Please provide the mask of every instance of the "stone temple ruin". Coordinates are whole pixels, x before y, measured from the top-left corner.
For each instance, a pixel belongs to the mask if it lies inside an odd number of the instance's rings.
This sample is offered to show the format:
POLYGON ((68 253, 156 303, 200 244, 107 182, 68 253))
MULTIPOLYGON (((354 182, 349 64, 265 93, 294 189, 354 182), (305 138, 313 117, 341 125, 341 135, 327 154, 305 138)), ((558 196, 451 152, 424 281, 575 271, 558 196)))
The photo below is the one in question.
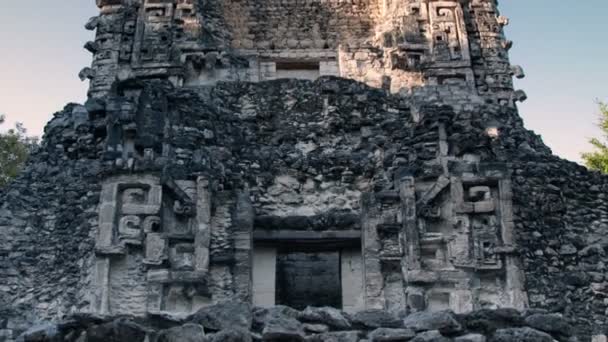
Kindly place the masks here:
POLYGON ((515 104, 527 98, 523 91, 513 89, 512 77, 524 77, 521 67, 510 65, 503 27, 509 20, 500 16, 494 0, 96 0, 101 13, 85 24, 97 37, 84 45, 93 55, 92 66, 82 70, 79 77, 90 80, 89 99, 85 105, 70 104, 48 124, 41 149, 32 158, 22 176, 0 193, 0 275, 0 333, 8 342, 31 324, 79 313, 145 316, 164 314, 192 314, 213 304, 234 300, 268 308, 282 304, 303 311, 307 306, 334 307, 348 313, 377 309, 397 315, 448 310, 458 313, 497 308, 538 309, 560 312, 582 337, 601 341, 608 328, 608 234, 607 178, 555 157, 536 135, 524 129, 515 104))
MULTIPOLYGON (((242 184, 233 193, 215 198, 213 177, 187 175, 186 179, 162 179, 146 172, 105 178, 101 195, 93 310, 102 313, 143 313, 170 310, 190 312, 213 300, 234 296, 261 305, 288 304, 304 307, 312 302, 352 310, 367 308, 451 309, 462 312, 485 306, 526 307, 526 296, 514 249, 510 176, 502 166, 481 164, 473 154, 463 159, 450 155, 444 124, 437 123, 437 138, 426 147, 437 152, 432 166, 443 170, 420 178, 397 166, 390 187, 375 190, 373 177, 336 165, 340 178, 326 182, 324 174, 278 170, 261 184, 242 184), (234 261, 236 268, 210 268, 211 255, 222 250, 212 244, 213 231, 230 224, 226 219, 241 212, 242 225, 233 227, 234 250, 219 258, 234 261), (199 292, 210 276, 233 281, 237 288, 216 293, 199 292), (345 221, 335 223, 334 214, 345 221), (234 202, 233 208, 218 209, 234 202)), ((148 1, 126 4, 119 1, 100 1, 101 15, 87 25, 97 29, 97 40, 86 45, 94 53, 93 67, 82 72, 91 79, 91 97, 98 98, 110 94, 116 79, 166 78, 176 87, 192 88, 224 81, 258 82, 280 78, 316 79, 327 75, 352 79, 392 92, 402 92, 427 84, 441 91, 459 91, 463 94, 479 94, 482 100, 512 107, 518 95, 512 89, 511 75, 520 68, 511 67, 507 59, 508 44, 500 32, 507 20, 498 16, 494 3, 481 0, 464 5, 457 1, 311 1, 260 2, 239 0, 226 2, 219 6, 191 1, 148 1), (219 13, 214 26, 209 23, 211 13, 219 13)), ((155 146, 154 132, 144 124, 163 126, 157 114, 139 115, 132 101, 120 99, 113 117, 136 119, 132 122, 115 122, 107 127, 108 138, 107 151, 129 169, 140 159, 168 154, 171 146, 155 146)), ((305 155, 319 148, 313 140, 298 141, 295 148, 305 155)), ((355 141, 373 133, 369 127, 362 127, 355 141)), ((136 87, 126 96, 141 100, 141 91, 136 87)))
POLYGON ((345 1, 330 0, 265 2, 242 0, 232 0, 217 4, 212 1, 179 0, 175 1, 154 1, 97 1, 102 14, 86 24, 88 29, 97 29, 97 39, 85 46, 94 56, 93 66, 80 72, 81 79, 91 79, 90 96, 102 97, 108 94, 116 80, 155 78, 169 79, 176 87, 212 85, 220 81, 258 82, 283 78, 292 78, 314 80, 322 76, 337 76, 355 80, 396 93, 421 86, 456 86, 491 103, 510 105, 526 97, 522 91, 513 91, 512 76, 524 77, 522 69, 509 63, 507 53, 512 43, 504 39, 502 28, 509 20, 499 15, 493 1, 367 0, 345 1))

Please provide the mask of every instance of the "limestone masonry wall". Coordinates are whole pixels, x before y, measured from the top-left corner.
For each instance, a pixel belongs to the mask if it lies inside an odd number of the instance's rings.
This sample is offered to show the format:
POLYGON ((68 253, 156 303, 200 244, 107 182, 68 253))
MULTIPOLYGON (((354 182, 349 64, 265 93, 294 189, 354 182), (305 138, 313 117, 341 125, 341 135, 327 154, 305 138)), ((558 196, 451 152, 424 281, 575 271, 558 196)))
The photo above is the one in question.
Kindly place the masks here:
MULTIPOLYGON (((332 226, 347 232, 362 231, 365 242, 378 241, 381 245, 365 252, 366 302, 363 307, 416 311, 416 306, 465 310, 503 305, 501 295, 508 299, 509 273, 501 273, 505 265, 478 275, 459 292, 437 285, 425 290, 444 269, 454 278, 455 260, 437 268, 437 255, 423 262, 422 267, 436 270, 422 278, 403 283, 400 272, 391 271, 391 255, 395 253, 390 224, 368 225, 375 214, 370 201, 381 201, 386 216, 396 203, 392 194, 395 176, 405 171, 419 180, 421 195, 428 193, 423 182, 443 173, 441 163, 433 164, 442 149, 440 136, 445 133, 451 175, 457 175, 457 168, 506 166, 505 171, 512 175, 514 245, 501 252, 518 257, 530 306, 561 312, 581 337, 605 332, 605 230, 606 200, 601 194, 606 185, 606 178, 554 157, 536 136, 524 130, 514 109, 472 104, 469 110, 454 112, 450 107, 422 106, 415 116, 404 98, 351 81, 324 78, 316 82, 287 80, 261 83, 226 83, 210 89, 174 90, 162 83, 149 83, 140 92, 138 109, 153 113, 158 105, 171 110, 156 117, 165 122, 162 143, 164 153, 155 155, 153 142, 145 160, 134 157, 140 143, 121 142, 122 148, 107 150, 111 131, 107 129, 107 114, 125 98, 117 97, 104 104, 94 99, 86 107, 70 105, 49 124, 42 149, 33 157, 24 174, 2 192, 2 226, 8 238, 3 244, 3 271, 4 331, 24 331, 30 323, 78 312, 95 311, 96 290, 95 260, 108 253, 93 247, 102 226, 97 214, 103 175, 120 173, 137 180, 128 174, 141 172, 179 179, 198 178, 211 179, 212 199, 209 276, 183 298, 185 278, 166 290, 160 311, 192 312, 208 301, 215 302, 233 298, 251 299, 249 255, 251 243, 239 238, 240 227, 257 227, 253 239, 278 229, 310 231, 332 226), (492 139, 485 133, 488 121, 500 127, 500 138, 492 139), (460 302, 454 293, 472 293, 471 302, 460 302), (234 196, 235 190, 248 183, 247 196, 234 196), (372 275, 373 259, 381 262, 379 277, 372 275), (348 198, 369 191, 361 203, 348 198), (81 120, 86 110, 90 119, 81 120), (380 233, 376 241, 368 236, 380 233)), ((114 302, 124 288, 115 284, 109 288, 107 309, 125 313, 114 302)), ((180 229, 173 210, 163 215, 162 229, 180 229)), ((425 224, 428 234, 446 229, 434 219, 425 224)), ((122 90, 128 95, 143 85, 130 85, 122 90)), ((187 263, 175 269, 188 270, 187 263)), ((120 266, 112 277, 120 277, 120 266)), ((180 196, 172 190, 167 196, 180 196)))
POLYGON ((84 315, 75 315, 57 324, 49 324, 33 327, 22 335, 24 341, 114 341, 118 342, 171 341, 219 342, 234 341, 244 342, 263 341, 359 342, 364 341, 378 342, 387 341, 438 342, 468 342, 491 341, 495 342, 528 341, 548 342, 576 340, 571 327, 561 316, 534 309, 522 314, 513 309, 481 310, 459 316, 447 311, 430 313, 422 312, 403 317, 381 310, 366 310, 350 314, 328 307, 299 310, 284 306, 278 306, 268 309, 237 302, 226 302, 221 304, 209 306, 188 317, 154 316, 146 319, 127 316, 113 319, 84 315))
POLYGON ((362 44, 368 39, 374 36, 376 23, 381 17, 381 1, 373 0, 361 0, 350 2, 331 0, 301 1, 290 0, 286 1, 229 1, 223 4, 225 21, 229 30, 232 34, 231 46, 236 49, 283 50, 310 49, 331 49, 335 51, 341 43, 362 44))
POLYGON ((608 330, 608 178, 554 156, 537 135, 525 129, 515 104, 526 96, 513 88, 512 77, 523 77, 522 69, 509 63, 507 52, 511 45, 501 29, 509 21, 499 14, 494 0, 310 1, 274 0, 97 0, 101 12, 85 25, 98 33, 85 47, 93 53, 93 64, 79 75, 90 80, 89 100, 83 105, 69 104, 48 123, 42 143, 20 175, 0 193, 0 341, 118 341, 129 335, 132 341, 408 341, 605 341, 608 330), (223 325, 242 318, 245 324, 223 325))
POLYGON ((253 1, 138 0, 134 1, 98 1, 101 14, 88 22, 86 28, 97 31, 96 39, 85 46, 93 55, 93 65, 82 70, 80 78, 91 80, 90 96, 106 96, 116 78, 122 80, 144 77, 167 78, 176 86, 210 85, 220 80, 260 81, 279 78, 297 78, 312 79, 326 75, 339 76, 359 80, 372 86, 397 92, 424 85, 447 86, 459 84, 471 94, 480 95, 486 101, 508 106, 525 99, 525 93, 513 89, 512 76, 524 77, 523 68, 509 64, 508 51, 512 44, 504 36, 502 28, 508 24, 508 19, 499 15, 495 0, 428 0, 379 1, 373 0, 342 1, 326 0, 304 1, 281 1, 275 0, 253 1))

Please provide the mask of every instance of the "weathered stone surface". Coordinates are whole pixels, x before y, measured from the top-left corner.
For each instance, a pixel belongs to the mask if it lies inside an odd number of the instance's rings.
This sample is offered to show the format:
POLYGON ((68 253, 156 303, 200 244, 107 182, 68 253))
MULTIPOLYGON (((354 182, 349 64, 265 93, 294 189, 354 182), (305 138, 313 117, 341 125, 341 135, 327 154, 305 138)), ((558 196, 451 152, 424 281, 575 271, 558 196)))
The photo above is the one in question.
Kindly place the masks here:
POLYGON ((18 339, 23 339, 24 342, 33 342, 56 341, 60 341, 59 329, 58 329, 57 325, 50 323, 43 324, 32 327, 22 334, 18 339))
POLYGON ((227 329, 233 329, 237 328, 250 329, 252 325, 252 312, 251 307, 249 304, 238 302, 225 302, 222 303, 206 307, 200 310, 189 318, 188 321, 202 325, 204 328, 217 331, 227 329))
POLYGON ((356 314, 352 315, 351 320, 354 325, 360 326, 364 326, 370 328, 378 328, 382 327, 387 328, 399 328, 403 326, 403 321, 396 316, 387 312, 383 310, 375 310, 371 309, 358 312, 356 314))
POLYGON ((554 340, 549 334, 527 327, 521 328, 514 328, 500 329, 495 332, 489 340, 489 342, 511 342, 515 341, 528 342, 553 342, 554 340))
POLYGON ((302 324, 298 320, 284 316, 272 315, 265 323, 262 333, 262 337, 266 340, 270 341, 277 340, 281 340, 300 341, 304 340, 304 330, 302 324))
POLYGON ((207 341, 212 342, 252 342, 252 338, 250 333, 244 329, 235 328, 231 329, 225 329, 218 332, 207 337, 207 341))
POLYGON ((439 331, 435 330, 430 330, 432 331, 427 331, 417 334, 415 338, 410 341, 414 342, 452 342, 452 339, 449 338, 442 335, 439 331))
POLYGON ((411 314, 406 317, 403 322, 405 327, 412 329, 415 331, 422 331, 437 330, 448 334, 462 331, 462 327, 455 317, 452 311, 441 311, 439 312, 420 312, 411 314))
POLYGON ((303 326, 304 330, 311 333, 317 333, 315 334, 328 332, 330 330, 328 325, 322 324, 316 324, 305 323, 303 326))
POLYGON ((300 312, 292 308, 285 306, 280 305, 269 308, 254 307, 252 311, 253 313, 253 330, 260 331, 264 328, 266 324, 270 319, 274 317, 278 317, 296 319, 300 316, 300 312))
POLYGON ((486 342, 487 338, 483 335, 479 334, 467 334, 467 335, 456 337, 454 338, 454 342, 486 342))
POLYGON ((341 311, 334 308, 328 307, 314 308, 316 307, 307 307, 300 315, 300 320, 305 321, 303 322, 320 323, 325 324, 336 329, 347 330, 351 328, 351 323, 344 315, 341 311))
POLYGON ((203 326, 196 324, 188 323, 181 326, 176 327, 172 328, 159 332, 157 339, 157 342, 205 342, 205 332, 203 326))
POLYGON ((572 336, 572 328, 568 322, 564 319, 562 315, 556 314, 533 314, 525 318, 526 324, 535 329, 549 333, 555 336, 567 337, 572 336))
POLYGON ((160 329, 169 329, 186 323, 187 316, 183 315, 177 315, 164 312, 165 313, 149 314, 147 317, 147 322, 151 325, 160 329))
MULTIPOLYGON (((202 325, 184 321, 161 319, 157 317, 139 318, 120 317, 116 318, 91 315, 76 315, 58 324, 46 324, 33 327, 16 341, 51 342, 121 341, 192 342, 242 342, 257 341, 286 342, 293 341, 362 342, 391 342, 425 341, 446 342, 528 341, 550 341, 546 338, 567 342, 586 341, 573 336, 553 331, 554 337, 546 333, 528 326, 528 322, 509 324, 506 319, 501 322, 502 328, 484 333, 469 329, 465 324, 460 331, 441 331, 436 329, 421 331, 405 328, 373 328, 374 319, 368 324, 361 324, 359 330, 342 330, 338 327, 321 324, 302 323, 303 318, 297 315, 298 311, 284 306, 265 308, 252 308, 253 313, 266 312, 260 321, 261 327, 249 329, 235 327, 207 333, 202 325)), ((492 316, 492 310, 483 310, 485 317, 505 316, 504 310, 499 310, 492 316)), ((539 312, 527 311, 527 317, 534 315, 548 315, 550 319, 556 319, 553 315, 539 312)), ((479 318, 479 312, 468 314, 462 314, 458 318, 464 321, 470 316, 479 318)), ((6 334, 5 340, 10 341, 13 337, 6 334)), ((538 317, 530 321, 534 325, 538 317)), ((381 312, 375 312, 374 316, 378 316, 381 312)), ((367 309, 364 314, 370 314, 367 309)))
POLYGON ((150 330, 142 326, 127 318, 119 318, 115 320, 107 323, 91 326, 86 330, 87 341, 92 342, 105 342, 109 341, 122 342, 142 342, 146 341, 148 334, 150 330))
POLYGON ((308 338, 307 341, 314 342, 358 342, 360 338, 361 333, 358 331, 342 331, 338 332, 331 332, 314 335, 308 338))
POLYGON ((496 329, 500 329, 510 327, 516 327, 523 326, 525 323, 521 313, 514 309, 503 308, 505 309, 489 310, 486 309, 475 311, 464 316, 462 320, 464 325, 471 330, 483 332, 489 334, 493 333, 496 329))
POLYGON ((408 341, 415 337, 416 335, 414 331, 410 329, 405 329, 383 328, 377 328, 368 335, 368 339, 372 342, 391 341, 408 341))

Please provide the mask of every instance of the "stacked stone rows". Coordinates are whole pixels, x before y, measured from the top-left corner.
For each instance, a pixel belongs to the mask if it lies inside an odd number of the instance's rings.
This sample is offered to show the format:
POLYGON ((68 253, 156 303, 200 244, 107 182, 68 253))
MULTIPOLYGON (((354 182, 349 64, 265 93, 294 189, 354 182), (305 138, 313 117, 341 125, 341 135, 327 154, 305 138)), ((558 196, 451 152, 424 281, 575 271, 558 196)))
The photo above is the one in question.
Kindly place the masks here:
MULTIPOLYGON (((442 115, 438 108, 423 105, 450 101, 441 94, 427 97, 401 98, 391 96, 353 81, 326 78, 315 82, 279 81, 256 84, 223 84, 202 95, 183 89, 170 91, 170 106, 187 130, 177 131, 166 143, 184 150, 184 159, 158 160, 159 167, 170 166, 186 175, 210 165, 223 168, 215 174, 227 184, 246 170, 252 184, 270 175, 260 186, 269 186, 273 174, 284 168, 322 175, 328 180, 338 182, 345 178, 335 165, 343 165, 359 174, 372 174, 376 163, 390 166, 406 163, 419 172, 429 172, 424 163, 436 155, 425 146, 438 139, 432 123, 449 116, 448 137, 456 155, 472 151, 491 161, 508 162, 512 170, 517 246, 523 260, 531 306, 560 312, 571 320, 579 336, 605 333, 608 304, 608 279, 605 272, 608 261, 607 178, 555 157, 536 135, 524 129, 521 120, 513 110, 501 112, 495 106, 481 107, 466 104, 466 97, 458 101, 460 110, 442 115), (495 118, 503 128, 492 152, 481 141, 484 124, 495 118), (315 151, 304 156, 293 147, 302 140, 335 150, 329 157, 315 151), (339 143, 322 139, 336 134, 366 138, 357 150, 352 148, 354 138, 339 143), (385 146, 384 158, 379 159, 367 152, 368 146, 385 146), (410 113, 410 101, 421 109, 410 113), (413 124, 409 115, 423 119, 413 124), (411 160, 404 160, 403 155, 416 156, 411 160), (217 160, 211 164, 206 158, 217 160)), ((95 230, 96 207, 99 196, 99 176, 105 166, 101 157, 105 142, 105 121, 94 117, 107 108, 82 107, 70 105, 48 125, 43 145, 20 177, 7 188, 0 190, 0 231, 4 237, 0 244, 0 335, 13 336, 11 331, 24 331, 27 322, 57 317, 86 308, 87 271, 93 249, 91 235, 95 230)), ((376 186, 383 187, 382 178, 377 176, 376 186)))
POLYGON ((234 35, 233 44, 234 48, 257 49, 311 49, 336 48, 339 42, 349 40, 353 43, 371 37, 374 21, 378 11, 378 5, 375 1, 365 1, 347 2, 334 0, 330 1, 312 1, 286 0, 278 3, 271 1, 262 2, 258 1, 231 2, 225 6, 225 19, 234 35))
POLYGON ((302 311, 283 306, 268 308, 251 307, 247 304, 235 302, 226 302, 205 308, 186 318, 163 316, 149 317, 145 320, 126 317, 97 317, 79 315, 58 324, 46 324, 31 328, 19 338, 25 342, 66 341, 164 342, 242 342, 263 341, 286 342, 306 341, 313 342, 374 342, 397 341, 428 342, 554 342, 579 341, 572 334, 572 327, 559 315, 533 311, 522 313, 512 309, 482 310, 463 315, 457 315, 449 311, 430 313, 417 313, 401 316, 380 310, 368 310, 350 315, 330 307, 315 308, 309 307, 302 311))
POLYGON ((11 337, 14 331, 23 331, 31 324, 33 312, 45 312, 39 318, 54 316, 83 306, 84 295, 81 291, 87 281, 83 271, 89 266, 87 257, 93 248, 93 243, 89 238, 97 215, 96 206, 99 196, 99 188, 96 177, 101 165, 98 156, 103 147, 104 141, 95 135, 88 122, 87 111, 81 106, 70 104, 57 113, 45 129, 45 138, 25 169, 8 187, 0 189, 0 233, 2 237, 0 244, 0 342, 11 337), (55 286, 40 286, 43 284, 55 284, 55 286))

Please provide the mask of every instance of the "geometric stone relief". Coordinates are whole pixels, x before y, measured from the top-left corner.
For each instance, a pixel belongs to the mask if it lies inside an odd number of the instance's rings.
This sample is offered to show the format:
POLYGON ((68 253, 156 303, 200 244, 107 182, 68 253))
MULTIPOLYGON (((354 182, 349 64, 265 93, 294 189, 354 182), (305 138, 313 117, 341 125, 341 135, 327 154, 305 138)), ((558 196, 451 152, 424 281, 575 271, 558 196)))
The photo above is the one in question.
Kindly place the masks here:
MULTIPOLYGON (((326 73, 351 78, 396 92, 403 88, 426 85, 439 89, 445 84, 452 90, 476 90, 504 97, 512 93, 511 74, 517 72, 508 63, 502 27, 505 20, 497 16, 495 1, 419 0, 387 1, 364 0, 358 5, 331 0, 295 2, 313 10, 326 9, 327 15, 308 16, 283 4, 243 1, 205 3, 192 0, 149 0, 127 1, 100 0, 101 15, 89 28, 98 30, 96 41, 86 45, 94 55, 91 95, 102 96, 116 80, 163 77, 180 86, 192 76, 193 82, 209 82, 251 72, 260 80, 285 77, 315 78, 326 73), (288 13, 309 23, 299 32, 287 26, 290 20, 279 13, 288 13), (354 28, 349 21, 329 19, 354 17, 364 24, 354 28), (297 33, 293 39, 278 39, 288 31, 297 33), (345 35, 324 38, 327 33, 344 31, 345 35), (264 40, 248 36, 262 32, 264 40), (240 48, 227 50, 226 45, 240 48)), ((407 176, 395 180, 395 190, 369 194, 363 205, 362 244, 367 307, 421 310, 451 308, 457 311, 484 306, 525 306, 521 275, 513 253, 512 208, 509 176, 498 169, 455 173, 449 163, 468 163, 448 154, 445 126, 441 140, 424 146, 428 155, 418 154, 421 160, 441 153, 436 166, 444 171, 440 177, 432 167, 424 177, 407 176)), ((232 282, 246 295, 251 280, 248 273, 234 270, 249 268, 251 239, 247 226, 234 218, 234 194, 214 195, 217 205, 214 211, 214 268, 222 263, 222 272, 209 271, 211 224, 210 195, 206 179, 181 181, 152 176, 133 175, 108 179, 103 188, 97 244, 98 278, 94 310, 107 313, 124 311, 120 302, 108 300, 122 290, 134 300, 127 304, 150 313, 167 310, 189 311, 208 298, 207 278, 219 278, 208 285, 225 284, 227 298, 232 295, 232 282), (128 279, 144 279, 145 289, 129 285, 128 279)), ((133 138, 145 132, 139 123, 131 126, 135 105, 125 100, 107 106, 111 123, 108 132, 108 150, 128 161, 143 143, 133 138)), ((326 198, 325 194, 313 189, 300 198, 298 181, 290 196, 267 194, 287 198, 277 211, 317 211, 315 198, 326 198)), ((358 211, 360 192, 351 191, 347 205, 358 211)), ((344 203, 328 201, 337 207, 345 207, 344 203)))
POLYGON ((486 307, 507 307, 524 308, 528 304, 523 289, 523 278, 513 248, 513 225, 510 180, 500 167, 480 165, 481 172, 475 173, 446 172, 451 176, 440 176, 436 181, 418 180, 408 175, 399 180, 399 192, 369 193, 364 201, 364 247, 365 283, 367 306, 380 309, 417 311, 450 309, 460 313, 486 307), (399 285, 395 280, 392 265, 399 265, 399 285), (401 297, 394 294, 396 287, 402 289, 401 297))
POLYGON ((402 88, 425 85, 439 86, 444 85, 457 85, 472 89, 476 83, 472 66, 468 35, 462 5, 456 1, 412 1, 390 1, 384 2, 385 9, 376 29, 376 48, 340 49, 339 54, 341 76, 355 79, 377 87, 389 88, 393 92, 397 92, 402 88), (382 48, 381 53, 373 53, 378 47, 382 48))
POLYGON ((106 180, 102 187, 98 234, 96 240, 97 263, 93 296, 93 311, 103 314, 138 313, 157 313, 162 311, 191 312, 208 302, 206 282, 209 264, 210 211, 208 183, 203 177, 195 181, 162 181, 159 177, 148 175, 114 177, 106 180), (130 299, 125 301, 114 300, 119 294, 130 299), (197 208, 196 214, 192 207, 194 202, 197 208))
POLYGON ((429 3, 429 19, 433 44, 433 56, 437 61, 470 60, 469 50, 469 46, 462 8, 458 2, 444 1, 438 1, 429 3))
POLYGON ((507 47, 501 27, 507 22, 497 15, 496 5, 491 1, 419 0, 388 1, 364 0, 356 6, 333 0, 282 3, 278 6, 272 3, 261 3, 252 0, 220 2, 203 5, 194 0, 174 1, 139 0, 126 2, 99 2, 101 17, 89 29, 98 29, 96 41, 86 45, 94 55, 93 67, 83 70, 82 77, 91 79, 91 95, 98 97, 108 93, 114 81, 142 77, 160 77, 170 79, 176 86, 191 85, 209 85, 221 80, 236 81, 258 81, 287 77, 314 79, 323 75, 332 75, 355 79, 376 87, 386 88, 393 92, 424 85, 456 87, 481 95, 486 95, 498 103, 506 105, 513 101, 512 69, 506 56, 507 47), (219 16, 213 32, 209 32, 208 15, 219 16), (302 30, 293 29, 293 22, 301 24, 302 30), (350 25, 351 18, 357 18, 359 25, 350 25))
POLYGON ((443 227, 430 232, 420 229, 421 268, 423 272, 432 272, 433 278, 439 279, 440 286, 435 282, 422 286, 427 292, 427 308, 436 305, 437 287, 444 287, 446 283, 451 283, 455 290, 450 291, 449 308, 460 312, 487 306, 500 307, 515 307, 522 308, 526 305, 521 276, 515 267, 512 247, 512 204, 510 198, 510 180, 499 170, 484 170, 488 174, 480 176, 471 174, 452 175, 449 180, 449 188, 442 197, 440 193, 426 205, 431 207, 430 212, 439 214, 418 217, 418 227, 427 227, 433 224, 443 227), (513 266, 506 269, 505 262, 513 266), (506 297, 502 293, 512 294, 506 297))

